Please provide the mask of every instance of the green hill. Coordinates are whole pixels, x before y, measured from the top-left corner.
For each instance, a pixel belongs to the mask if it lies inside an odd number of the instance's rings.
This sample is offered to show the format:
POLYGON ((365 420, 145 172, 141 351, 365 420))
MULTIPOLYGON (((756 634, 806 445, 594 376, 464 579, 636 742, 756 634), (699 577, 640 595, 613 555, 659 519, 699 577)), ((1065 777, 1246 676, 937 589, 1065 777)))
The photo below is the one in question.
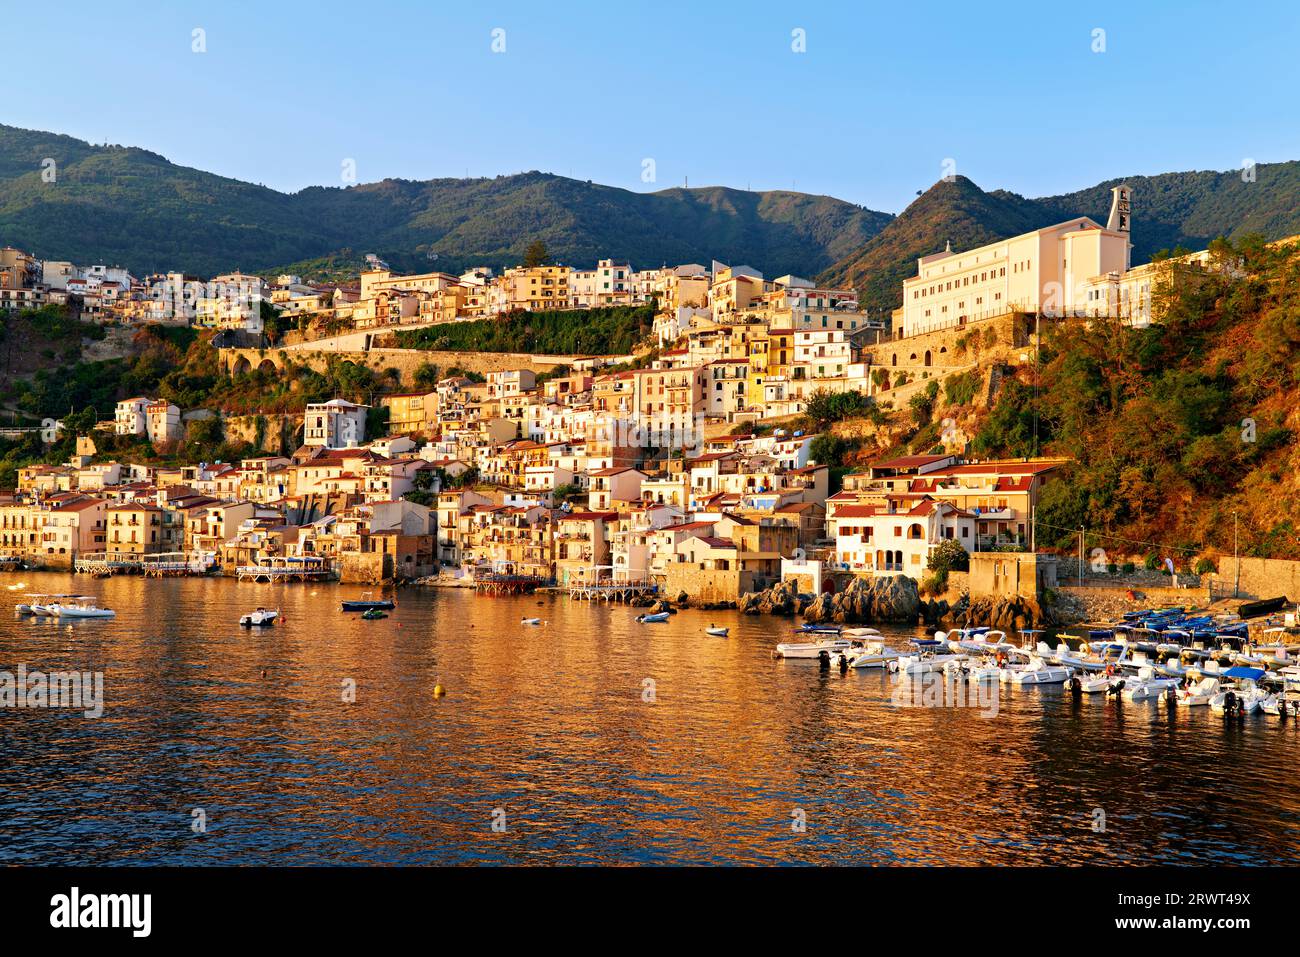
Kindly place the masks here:
POLYGON ((529 241, 541 238, 556 262, 592 266, 600 255, 623 259, 640 268, 715 259, 751 264, 771 274, 815 274, 870 239, 893 218, 834 198, 789 192, 751 192, 720 187, 672 189, 646 194, 536 172, 485 179, 389 180, 343 188, 310 187, 292 195, 177 165, 147 150, 89 144, 67 136, 0 126, 0 242, 26 248, 43 258, 124 264, 139 273, 171 268, 205 276, 237 268, 254 272, 341 253, 345 258, 373 252, 397 268, 457 270, 476 265, 502 266, 518 264, 529 241), (47 184, 40 174, 45 157, 57 162, 57 181, 47 184))

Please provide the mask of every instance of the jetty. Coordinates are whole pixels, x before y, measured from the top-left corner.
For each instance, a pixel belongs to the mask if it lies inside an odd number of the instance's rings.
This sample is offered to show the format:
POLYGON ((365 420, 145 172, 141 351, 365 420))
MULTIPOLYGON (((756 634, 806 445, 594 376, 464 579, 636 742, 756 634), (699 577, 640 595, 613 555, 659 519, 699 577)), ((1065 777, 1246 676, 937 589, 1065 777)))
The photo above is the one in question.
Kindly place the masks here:
POLYGON ((644 575, 637 575, 623 571, 616 571, 614 567, 602 565, 578 569, 566 583, 570 599, 578 600, 616 602, 630 602, 656 595, 659 586, 644 575))
POLYGON ((533 594, 539 587, 545 586, 550 579, 541 573, 544 569, 527 566, 522 566, 512 562, 497 562, 486 569, 476 570, 474 577, 474 587, 477 593, 492 596, 533 594))
POLYGON ((237 581, 246 581, 267 583, 274 582, 315 582, 331 580, 334 575, 333 569, 326 558, 317 556, 285 557, 265 558, 253 565, 238 566, 236 570, 237 581))

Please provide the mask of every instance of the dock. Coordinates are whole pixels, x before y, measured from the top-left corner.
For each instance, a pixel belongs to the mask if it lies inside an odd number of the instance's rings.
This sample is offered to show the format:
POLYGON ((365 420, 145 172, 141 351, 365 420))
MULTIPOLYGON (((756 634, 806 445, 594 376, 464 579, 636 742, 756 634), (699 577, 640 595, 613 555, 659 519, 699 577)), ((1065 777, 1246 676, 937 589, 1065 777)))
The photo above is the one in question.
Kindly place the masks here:
POLYGON ((324 557, 307 556, 303 557, 276 557, 264 559, 256 565, 237 566, 236 577, 238 581, 244 581, 268 583, 275 582, 315 582, 331 580, 334 576, 333 569, 324 557))
POLYGON ((652 596, 658 593, 658 585, 650 580, 648 576, 631 574, 625 571, 616 572, 612 566, 591 566, 579 570, 566 584, 570 599, 591 601, 620 602, 627 603, 652 596))

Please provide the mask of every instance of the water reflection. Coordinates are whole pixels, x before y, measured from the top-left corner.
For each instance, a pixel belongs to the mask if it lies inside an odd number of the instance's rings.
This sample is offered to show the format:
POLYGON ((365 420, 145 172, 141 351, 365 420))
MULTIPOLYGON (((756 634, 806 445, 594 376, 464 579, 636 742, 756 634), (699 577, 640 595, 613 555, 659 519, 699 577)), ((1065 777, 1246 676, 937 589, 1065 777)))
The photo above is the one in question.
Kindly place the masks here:
POLYGON ((79 579, 29 574, 4 577, 43 591, 89 589, 119 613, 104 623, 0 619, 0 667, 106 671, 106 711, 98 721, 59 711, 0 711, 0 832, 3 862, 156 863, 838 863, 961 864, 1290 862, 1297 861, 1296 724, 1259 716, 1232 726, 1203 708, 1177 712, 1091 696, 1078 701, 1056 689, 1004 689, 996 718, 971 709, 919 709, 892 705, 893 681, 881 672, 822 673, 813 662, 772 660, 769 650, 790 628, 789 622, 727 615, 731 638, 708 638, 703 628, 724 613, 686 611, 662 625, 636 625, 633 611, 546 598, 486 599, 459 592, 402 592, 390 619, 371 622, 337 608, 361 589, 238 585, 226 580, 79 579), (260 604, 283 609, 284 620, 270 630, 241 630, 237 616, 260 604), (193 808, 205 810, 207 832, 191 832, 193 808), (344 681, 355 681, 356 703, 344 702, 344 681), (505 833, 491 829, 496 809, 504 810, 505 833), (1105 814, 1105 831, 1094 831, 1095 808, 1105 814), (545 626, 521 626, 520 618, 537 615, 545 626))

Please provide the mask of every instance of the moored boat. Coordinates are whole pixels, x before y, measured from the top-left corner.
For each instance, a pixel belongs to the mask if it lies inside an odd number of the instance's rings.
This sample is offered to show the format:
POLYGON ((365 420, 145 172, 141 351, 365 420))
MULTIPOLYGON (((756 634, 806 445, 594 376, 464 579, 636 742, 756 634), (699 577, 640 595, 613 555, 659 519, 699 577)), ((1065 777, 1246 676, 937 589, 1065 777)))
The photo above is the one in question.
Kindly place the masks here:
POLYGON ((279 615, 279 611, 258 607, 255 611, 242 615, 239 622, 242 627, 251 627, 272 626, 279 615))

